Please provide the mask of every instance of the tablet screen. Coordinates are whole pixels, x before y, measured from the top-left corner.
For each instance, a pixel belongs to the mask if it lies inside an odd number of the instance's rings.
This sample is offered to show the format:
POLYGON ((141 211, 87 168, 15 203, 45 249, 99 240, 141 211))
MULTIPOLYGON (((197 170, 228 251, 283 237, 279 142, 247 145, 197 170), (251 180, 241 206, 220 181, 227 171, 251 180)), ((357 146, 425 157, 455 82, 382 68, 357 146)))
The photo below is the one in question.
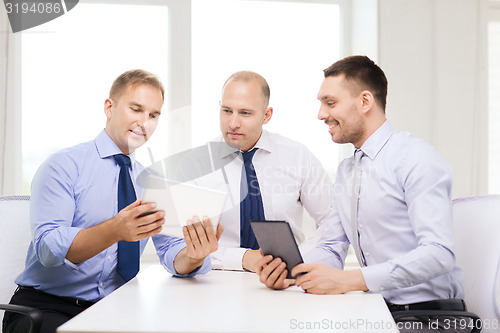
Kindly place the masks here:
POLYGON ((264 255, 272 255, 274 258, 279 257, 286 263, 288 272, 287 278, 292 279, 291 272, 295 266, 303 262, 301 255, 291 229, 287 221, 251 221, 251 226, 254 232, 257 241, 264 255))
POLYGON ((165 211, 165 222, 162 232, 167 234, 179 236, 178 234, 173 234, 172 228, 179 229, 186 224, 187 220, 192 218, 196 214, 200 219, 204 216, 209 217, 215 230, 225 207, 227 193, 190 184, 173 182, 167 180, 161 177, 149 175, 141 198, 142 202, 155 202, 157 206, 155 210, 161 210, 165 211))

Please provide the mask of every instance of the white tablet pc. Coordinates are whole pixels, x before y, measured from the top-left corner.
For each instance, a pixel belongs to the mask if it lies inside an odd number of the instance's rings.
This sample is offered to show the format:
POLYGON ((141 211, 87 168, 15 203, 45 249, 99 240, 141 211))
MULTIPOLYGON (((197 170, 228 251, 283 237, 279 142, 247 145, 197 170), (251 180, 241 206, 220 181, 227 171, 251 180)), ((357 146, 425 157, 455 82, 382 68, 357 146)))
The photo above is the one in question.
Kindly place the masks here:
POLYGON ((207 188, 184 183, 178 183, 170 181, 162 177, 152 175, 148 175, 145 185, 141 200, 143 203, 152 202, 156 202, 156 210, 163 210, 165 213, 165 222, 162 232, 171 235, 170 229, 175 228, 179 229, 187 224, 187 220, 196 215, 201 219, 205 216, 209 217, 215 230, 225 206, 227 193, 207 188))
POLYGON ((290 279, 296 278, 291 275, 292 269, 297 265, 304 262, 303 260, 292 232, 290 225, 285 221, 251 221, 251 226, 254 232, 257 241, 262 251, 263 255, 271 255, 275 258, 279 257, 286 263, 288 272, 287 278, 290 279))

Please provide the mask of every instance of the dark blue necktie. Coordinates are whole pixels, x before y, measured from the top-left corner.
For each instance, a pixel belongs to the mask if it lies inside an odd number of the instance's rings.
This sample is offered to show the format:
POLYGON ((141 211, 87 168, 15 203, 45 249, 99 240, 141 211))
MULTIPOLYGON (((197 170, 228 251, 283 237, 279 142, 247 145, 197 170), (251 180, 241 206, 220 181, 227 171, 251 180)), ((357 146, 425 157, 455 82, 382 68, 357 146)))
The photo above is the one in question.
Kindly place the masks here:
MULTIPOLYGON (((139 241, 132 242, 120 241, 118 243, 118 273, 122 276, 125 281, 128 281, 134 277, 139 271, 139 241)), ((118 187, 118 211, 120 211, 135 201, 136 201, 136 196, 133 184, 130 176, 129 169, 131 162, 129 157, 123 154, 119 154, 113 156, 120 168, 118 187)))
POLYGON ((250 151, 242 153, 244 164, 242 171, 240 190, 241 201, 240 204, 240 247, 244 248, 248 248, 256 250, 259 246, 250 225, 250 220, 265 220, 263 205, 258 181, 252 159, 258 148, 255 148, 250 151))

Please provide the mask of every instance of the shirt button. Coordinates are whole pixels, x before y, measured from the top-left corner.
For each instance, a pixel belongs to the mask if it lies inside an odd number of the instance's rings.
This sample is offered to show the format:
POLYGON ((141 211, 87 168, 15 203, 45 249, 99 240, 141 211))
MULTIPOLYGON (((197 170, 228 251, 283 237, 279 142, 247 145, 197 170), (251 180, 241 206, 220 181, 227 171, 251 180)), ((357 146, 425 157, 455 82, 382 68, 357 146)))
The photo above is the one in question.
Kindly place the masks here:
POLYGON ((111 261, 111 256, 108 256, 107 259, 109 261, 111 261))
POLYGON ((383 291, 386 289, 384 287, 380 287, 380 290, 383 291))
POLYGON ((100 283, 100 287, 102 288, 103 287, 103 283, 100 283))
POLYGON ((359 224, 359 229, 363 229, 363 224, 359 224))
POLYGON ((370 252, 365 252, 367 251, 364 252, 365 256, 370 256, 370 252))

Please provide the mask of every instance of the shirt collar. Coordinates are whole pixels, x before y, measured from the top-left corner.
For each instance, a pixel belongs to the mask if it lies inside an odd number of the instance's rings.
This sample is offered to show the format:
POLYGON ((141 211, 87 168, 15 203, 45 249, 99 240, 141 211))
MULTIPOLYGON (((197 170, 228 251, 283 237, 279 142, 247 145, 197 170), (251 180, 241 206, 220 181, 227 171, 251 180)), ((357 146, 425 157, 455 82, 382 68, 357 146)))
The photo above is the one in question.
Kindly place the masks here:
MULTIPOLYGON (((110 157, 117 154, 123 154, 120 149, 108 135, 105 130, 102 130, 97 136, 94 141, 99 155, 102 159, 110 157)), ((135 159, 135 152, 128 155, 133 162, 135 159)))
POLYGON ((392 125, 386 120, 364 143, 361 147, 361 149, 365 155, 367 155, 370 159, 374 160, 378 154, 388 141, 390 138, 396 131, 392 125))

